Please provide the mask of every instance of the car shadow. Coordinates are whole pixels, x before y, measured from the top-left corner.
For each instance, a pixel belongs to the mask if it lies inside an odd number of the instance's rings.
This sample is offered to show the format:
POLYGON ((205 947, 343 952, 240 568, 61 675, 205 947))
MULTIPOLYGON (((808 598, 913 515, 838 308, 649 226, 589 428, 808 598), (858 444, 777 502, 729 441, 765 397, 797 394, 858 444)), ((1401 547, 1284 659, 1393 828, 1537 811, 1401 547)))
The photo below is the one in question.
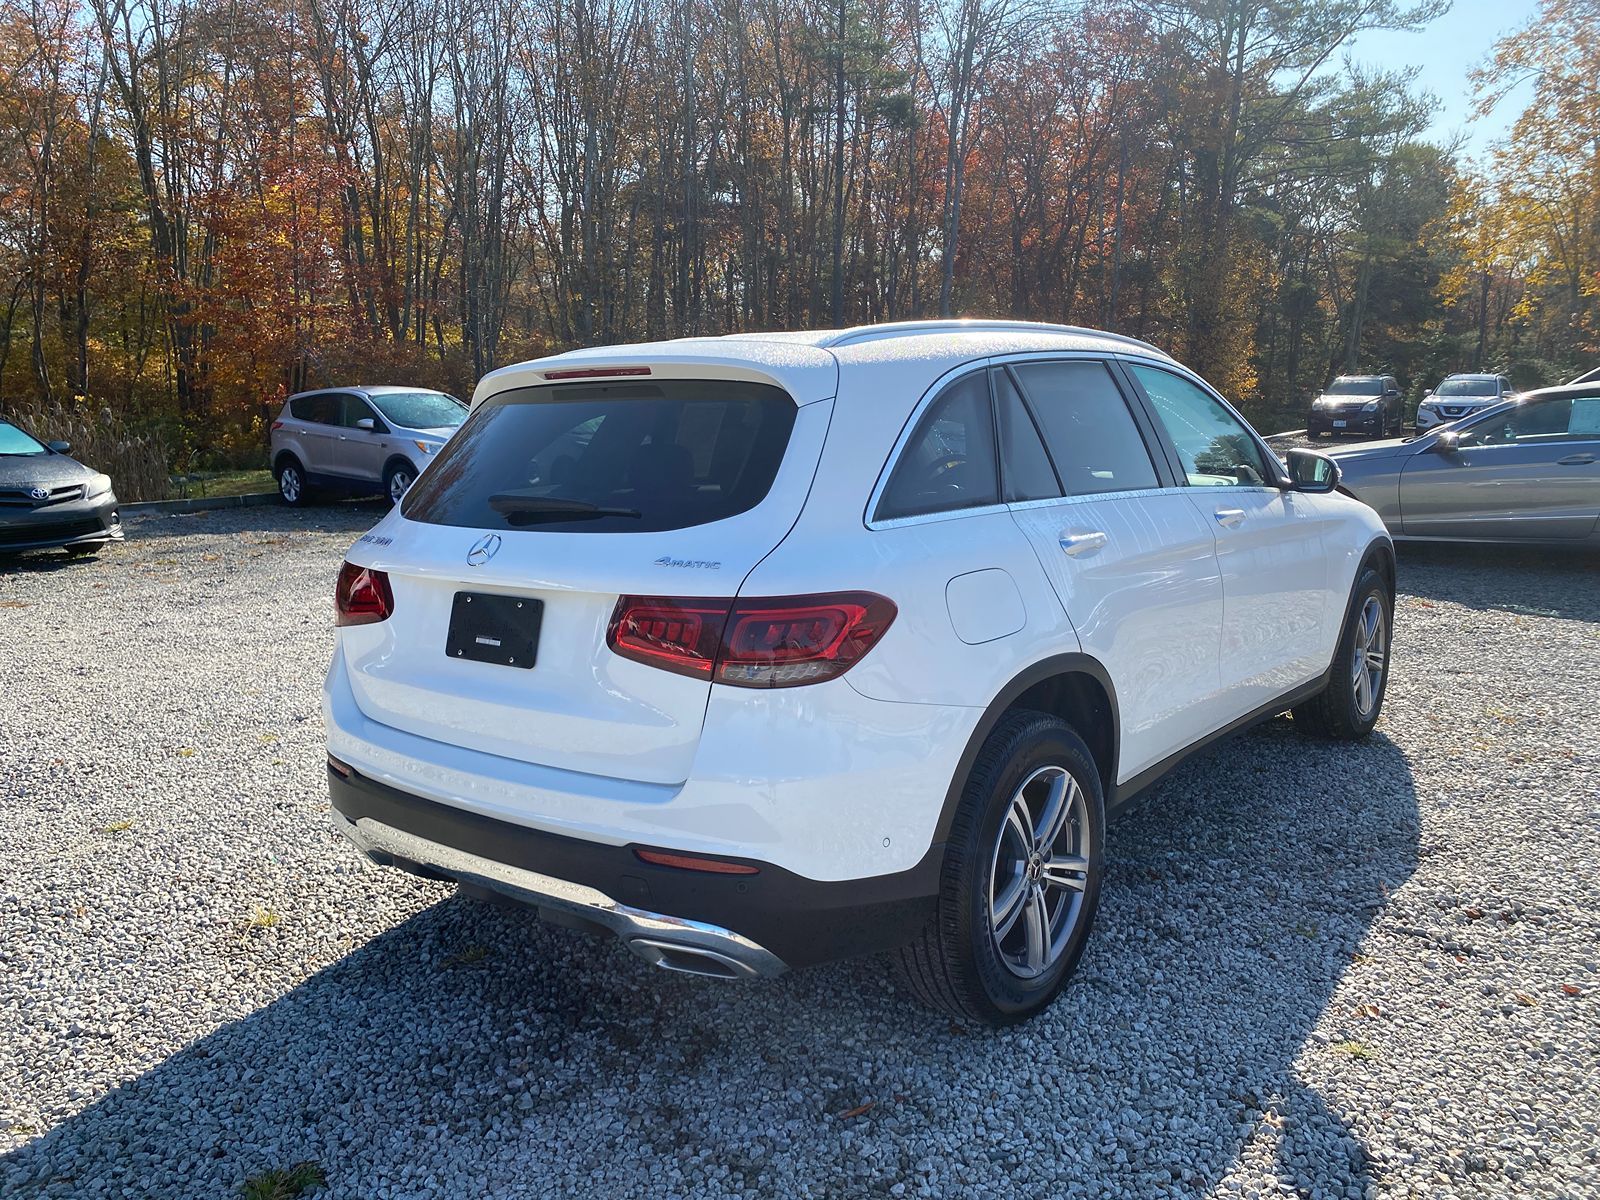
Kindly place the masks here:
POLYGON ((1446 602, 1472 609, 1600 622, 1600 551, 1591 546, 1517 546, 1459 543, 1405 542, 1397 544, 1402 591, 1428 602, 1446 602))
MULTIPOLYGON (((246 1017, 222 1025, 0 1160, 0 1192, 8 1196, 233 1195, 254 1174, 311 1159, 327 1173, 330 1196, 618 1194, 706 1192, 841 1195, 885 1194, 897 1182, 947 1195, 1204 1194, 1247 1161, 1302 1194, 1366 1195, 1371 1167, 1358 1140, 1302 1073, 1303 1056, 1320 1052, 1315 1031, 1385 897, 1417 864, 1418 808, 1407 758, 1382 735, 1355 746, 1306 739, 1281 719, 1203 755, 1110 824, 1108 877, 1099 926, 1073 983, 1043 1018, 998 1033, 959 1026, 910 1002, 880 957, 804 971, 767 984, 734 985, 653 971, 615 944, 542 924, 520 911, 451 896, 394 926, 246 1017)), ((359 875, 366 894, 397 878, 372 869, 359 875)))

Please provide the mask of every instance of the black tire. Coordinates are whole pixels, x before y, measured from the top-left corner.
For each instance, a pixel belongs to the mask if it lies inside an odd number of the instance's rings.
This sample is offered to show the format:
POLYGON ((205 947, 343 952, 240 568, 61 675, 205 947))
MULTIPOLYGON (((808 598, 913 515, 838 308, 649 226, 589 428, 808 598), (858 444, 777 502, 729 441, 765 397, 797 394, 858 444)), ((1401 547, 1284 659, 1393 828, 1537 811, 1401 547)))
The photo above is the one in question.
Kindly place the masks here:
MULTIPOLYGON (((984 743, 965 784, 947 841, 936 914, 915 942, 899 951, 900 970, 910 991, 923 1003, 962 1019, 999 1027, 1023 1021, 1047 1007, 1058 996, 1079 960, 1094 923, 1103 872, 1104 802, 1099 772, 1085 742, 1063 721, 1041 712, 1018 710, 1005 714, 984 743), (1065 790, 1071 809, 1062 834, 1085 850, 1083 869, 1068 867, 1082 883, 1059 891, 1056 902, 1077 905, 1063 914, 1050 964, 1032 978, 1021 978, 992 934, 990 891, 1012 802, 1026 783, 1051 772, 1068 775, 1078 791, 1065 790)), ((1031 865, 1013 878, 1024 892, 1037 878, 1031 865)), ((1019 899, 1011 933, 1030 903, 1019 899)), ((1039 896, 1049 896, 1048 883, 1039 883, 1039 896)))
MULTIPOLYGON (((1319 694, 1291 710, 1297 728, 1314 735, 1341 740, 1358 740, 1369 735, 1379 718, 1389 675, 1388 661, 1392 647, 1393 591, 1380 571, 1366 565, 1357 579, 1348 615, 1337 646, 1327 687, 1319 694), (1364 708, 1355 672, 1359 641, 1365 638, 1364 620, 1370 602, 1375 602, 1381 615, 1381 676, 1375 685, 1370 683, 1371 708, 1364 708)), ((1363 661, 1370 661, 1365 651, 1363 661)))
POLYGON ((306 479, 305 470, 298 460, 291 455, 285 455, 275 465, 274 474, 277 482, 280 501, 286 505, 293 507, 301 507, 310 502, 311 491, 306 479))
POLYGON ((398 504, 405 492, 415 482, 416 471, 409 463, 398 461, 389 464, 385 469, 383 479, 384 493, 392 505, 398 504), (397 494, 397 481, 403 481, 403 485, 398 487, 397 494))

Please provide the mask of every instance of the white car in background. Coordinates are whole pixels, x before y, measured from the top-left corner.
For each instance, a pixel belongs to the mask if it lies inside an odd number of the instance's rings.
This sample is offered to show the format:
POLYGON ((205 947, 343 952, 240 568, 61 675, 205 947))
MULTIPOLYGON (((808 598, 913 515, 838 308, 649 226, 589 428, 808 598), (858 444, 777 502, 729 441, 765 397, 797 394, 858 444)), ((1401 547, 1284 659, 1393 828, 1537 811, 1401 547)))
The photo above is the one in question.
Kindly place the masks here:
POLYGON ((1505 376, 1489 374, 1455 374, 1446 377, 1437 387, 1425 395, 1419 405, 1415 420, 1415 431, 1419 434, 1477 413, 1511 398, 1516 391, 1505 376))
POLYGON ((290 396, 270 429, 271 466, 282 501, 294 507, 308 502, 321 490, 348 496, 383 494, 396 503, 466 417, 468 407, 447 393, 401 386, 366 386, 309 391, 290 396))
POLYGON ((522 901, 561 923, 615 934, 662 968, 728 978, 764 976, 842 956, 894 949, 917 996, 958 1016, 1002 1025, 1050 1004, 1078 961, 1095 915, 1106 857, 1106 816, 1214 740, 1292 708, 1297 724, 1324 737, 1363 738, 1383 705, 1393 604, 1393 545, 1373 510, 1337 492, 1330 459, 1294 450, 1286 467, 1219 395, 1159 349, 1115 334, 1013 322, 929 322, 790 334, 755 334, 581 350, 498 370, 479 383, 471 416, 393 511, 353 545, 337 583, 338 640, 323 696, 334 823, 373 860, 522 901))

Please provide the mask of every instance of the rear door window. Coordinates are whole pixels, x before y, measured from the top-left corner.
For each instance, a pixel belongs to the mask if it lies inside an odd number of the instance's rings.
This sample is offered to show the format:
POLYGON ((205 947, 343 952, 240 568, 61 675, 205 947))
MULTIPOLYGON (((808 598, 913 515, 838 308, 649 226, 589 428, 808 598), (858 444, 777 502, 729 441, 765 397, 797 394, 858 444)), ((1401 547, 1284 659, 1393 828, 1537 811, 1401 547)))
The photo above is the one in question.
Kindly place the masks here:
POLYGON ((787 446, 797 410, 792 398, 776 387, 737 381, 664 380, 660 382, 539 386, 512 390, 486 399, 439 453, 438 458, 407 493, 401 509, 407 518, 434 524, 476 528, 588 532, 657 532, 710 523, 751 509, 768 494, 787 446))
POLYGON ((1160 486, 1151 457, 1123 396, 1105 364, 1096 360, 1020 363, 1014 367, 1041 426, 1054 466, 1068 495, 1088 495, 1152 488, 1160 486))
POLYGON ((997 504, 999 495, 994 438, 987 373, 979 370, 952 383, 928 406, 900 453, 876 509, 875 519, 883 520, 997 504))
POLYGON ((291 414, 295 419, 321 424, 334 425, 340 422, 341 405, 340 396, 331 392, 298 397, 291 402, 291 414))
POLYGON ((1063 495, 1061 485, 1046 451, 1038 427, 1007 372, 997 368, 992 375, 1000 441, 1000 453, 1005 500, 1012 502, 1057 498, 1063 495))

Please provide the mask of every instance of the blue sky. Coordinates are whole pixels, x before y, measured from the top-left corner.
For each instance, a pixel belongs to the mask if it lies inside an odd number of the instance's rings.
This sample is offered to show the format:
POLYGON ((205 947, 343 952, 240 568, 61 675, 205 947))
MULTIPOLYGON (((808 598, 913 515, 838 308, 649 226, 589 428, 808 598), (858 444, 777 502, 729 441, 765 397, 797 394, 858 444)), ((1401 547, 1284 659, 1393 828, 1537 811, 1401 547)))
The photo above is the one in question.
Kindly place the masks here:
POLYGON ((1414 66, 1420 69, 1415 85, 1433 93, 1440 103, 1428 136, 1435 140, 1447 140, 1458 132, 1466 135, 1465 153, 1482 160, 1490 143, 1503 134, 1527 102, 1531 90, 1525 85, 1506 97, 1489 117, 1471 121, 1473 100, 1467 71, 1486 62, 1497 39, 1526 25, 1538 10, 1537 0, 1456 0, 1450 11, 1419 32, 1371 31, 1359 35, 1347 49, 1350 58, 1367 66, 1393 70, 1414 66))

